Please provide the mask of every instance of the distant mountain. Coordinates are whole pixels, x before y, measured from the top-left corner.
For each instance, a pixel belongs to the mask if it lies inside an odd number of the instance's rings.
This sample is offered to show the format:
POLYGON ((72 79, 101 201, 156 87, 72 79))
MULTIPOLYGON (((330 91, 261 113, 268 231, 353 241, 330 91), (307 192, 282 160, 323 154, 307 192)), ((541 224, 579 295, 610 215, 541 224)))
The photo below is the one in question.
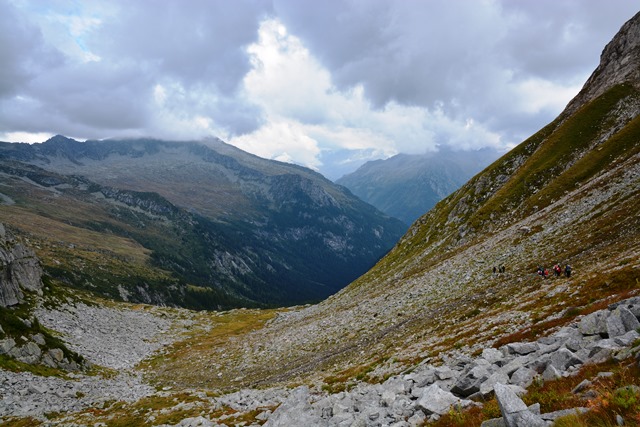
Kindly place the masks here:
POLYGON ((306 168, 259 158, 216 140, 205 142, 174 142, 146 139, 80 142, 57 135, 40 145, 0 143, 0 190, 4 206, 0 207, 4 222, 31 234, 40 241, 46 270, 80 287, 92 289, 117 298, 209 308, 245 305, 271 305, 296 304, 326 298, 362 274, 393 246, 405 228, 400 221, 388 217, 320 175, 306 168), (115 251, 114 244, 135 247, 132 253, 115 251), (91 255, 92 251, 108 255, 109 265, 91 255), (152 267, 160 267, 164 273, 150 272, 152 267))
POLYGON ((338 179, 336 183, 345 186, 364 201, 371 204, 390 216, 400 219, 409 225, 433 207, 439 201, 460 187, 474 175, 501 155, 491 148, 471 151, 460 151, 442 150, 436 153, 417 155, 399 154, 388 159, 368 162, 352 173, 338 179))

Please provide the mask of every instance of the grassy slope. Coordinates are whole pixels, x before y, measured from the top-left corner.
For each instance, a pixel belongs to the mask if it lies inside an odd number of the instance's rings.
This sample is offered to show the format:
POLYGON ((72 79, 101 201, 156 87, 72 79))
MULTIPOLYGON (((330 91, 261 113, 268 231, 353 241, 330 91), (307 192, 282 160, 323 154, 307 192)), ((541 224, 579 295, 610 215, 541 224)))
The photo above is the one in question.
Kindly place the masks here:
POLYGON ((376 367, 381 364, 403 369, 427 356, 460 349, 472 352, 504 335, 512 340, 531 339, 600 307, 600 300, 609 302, 635 294, 640 282, 640 185, 632 170, 639 168, 639 119, 614 121, 610 112, 639 95, 628 87, 617 87, 570 118, 560 118, 499 160, 417 222, 398 245, 378 265, 336 296, 305 310, 294 321, 277 323, 212 350, 214 358, 222 355, 229 360, 225 376, 245 378, 235 386, 296 381, 320 375, 333 384, 335 378, 380 377, 376 367), (556 261, 573 263, 577 277, 540 282, 534 271, 539 262, 548 266, 556 261), (594 148, 600 135, 613 124, 616 133, 594 148), (491 267, 505 262, 508 274, 492 276, 491 267), (483 226, 462 237, 459 229, 475 222, 483 226), (600 125, 584 139, 583 121, 600 125), (490 210, 498 206, 512 206, 491 216, 490 210), (574 159, 555 168, 555 161, 567 158, 574 159), (556 157, 553 163, 546 162, 551 152, 556 157), (253 348, 245 348, 242 342, 254 342, 253 348), (291 342, 286 337, 306 337, 291 342), (262 342, 270 351, 258 350, 262 342), (233 362, 237 354, 243 362, 233 362), (526 176, 528 185, 521 185, 526 176))

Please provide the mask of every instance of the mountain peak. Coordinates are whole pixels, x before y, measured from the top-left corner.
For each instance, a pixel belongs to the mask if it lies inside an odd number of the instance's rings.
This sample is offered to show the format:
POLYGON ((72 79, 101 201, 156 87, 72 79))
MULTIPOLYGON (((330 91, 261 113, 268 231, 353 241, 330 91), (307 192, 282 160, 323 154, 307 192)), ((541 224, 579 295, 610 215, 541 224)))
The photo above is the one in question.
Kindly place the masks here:
POLYGON ((640 89, 640 12, 622 26, 620 30, 606 46, 602 52, 599 65, 586 82, 580 92, 567 106, 565 113, 571 114, 583 105, 601 95, 614 86, 623 83, 630 83, 640 89))

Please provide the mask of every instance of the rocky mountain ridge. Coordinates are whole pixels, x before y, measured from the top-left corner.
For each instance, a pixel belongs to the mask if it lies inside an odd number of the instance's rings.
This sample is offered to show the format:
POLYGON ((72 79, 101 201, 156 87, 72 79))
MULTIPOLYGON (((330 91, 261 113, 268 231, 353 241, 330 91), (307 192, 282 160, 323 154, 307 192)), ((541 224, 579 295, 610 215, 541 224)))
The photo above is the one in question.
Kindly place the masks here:
MULTIPOLYGON (((43 254, 45 266, 55 277, 65 277, 75 286, 96 291, 102 295, 147 303, 184 305, 194 308, 225 308, 237 306, 284 305, 319 300, 333 293, 365 271, 392 247, 404 230, 401 221, 386 216, 316 173, 301 167, 261 159, 217 141, 203 143, 148 140, 120 140, 79 142, 58 135, 43 144, 0 144, 0 179, 7 184, 2 191, 6 204, 3 210, 14 215, 5 220, 43 242, 41 246, 53 246, 57 237, 29 224, 23 212, 28 212, 33 221, 70 225, 77 230, 62 233, 59 240, 71 239, 67 247, 81 246, 94 251, 107 251, 91 236, 86 244, 82 241, 87 231, 121 237, 141 246, 143 260, 123 278, 129 285, 108 279, 103 261, 89 255, 78 258, 80 251, 56 250, 56 258, 43 254), (149 267, 163 270, 159 277, 149 267)), ((119 255, 111 263, 123 264, 119 255)), ((118 267, 112 273, 118 276, 122 269, 118 267)), ((61 227, 48 225, 49 229, 57 230, 61 227)))

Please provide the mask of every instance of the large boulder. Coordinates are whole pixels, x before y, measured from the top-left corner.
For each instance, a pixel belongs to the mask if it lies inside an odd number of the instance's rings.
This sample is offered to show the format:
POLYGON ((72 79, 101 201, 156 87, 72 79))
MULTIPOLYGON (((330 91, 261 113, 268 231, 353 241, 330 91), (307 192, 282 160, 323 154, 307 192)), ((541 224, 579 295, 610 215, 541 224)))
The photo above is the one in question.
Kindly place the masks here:
POLYGON ((513 392, 509 386, 498 383, 495 386, 495 393, 503 418, 504 423, 508 427, 546 427, 547 423, 537 414, 529 410, 525 403, 513 392))
POLYGON ((468 406, 471 402, 467 400, 463 400, 453 395, 451 392, 443 390, 436 384, 433 384, 424 389, 422 397, 417 401, 417 406, 424 411, 426 415, 430 415, 434 414, 443 415, 449 412, 452 405, 468 406))
POLYGON ((42 268, 39 260, 32 250, 17 242, 13 236, 0 223, 0 306, 5 307, 18 304, 23 301, 23 290, 32 291, 39 291, 42 287, 42 268))

